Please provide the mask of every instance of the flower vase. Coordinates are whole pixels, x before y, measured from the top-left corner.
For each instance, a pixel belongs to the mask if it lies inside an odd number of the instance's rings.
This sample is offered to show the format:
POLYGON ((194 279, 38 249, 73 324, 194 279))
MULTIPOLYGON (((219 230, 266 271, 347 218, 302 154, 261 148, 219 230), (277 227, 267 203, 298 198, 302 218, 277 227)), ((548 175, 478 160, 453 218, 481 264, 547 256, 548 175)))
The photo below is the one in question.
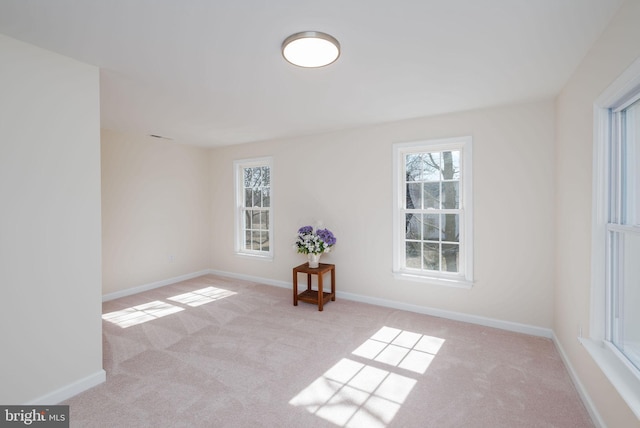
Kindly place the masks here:
POLYGON ((318 268, 319 266, 319 261, 322 253, 318 253, 316 254, 312 253, 308 253, 308 263, 310 268, 318 268))

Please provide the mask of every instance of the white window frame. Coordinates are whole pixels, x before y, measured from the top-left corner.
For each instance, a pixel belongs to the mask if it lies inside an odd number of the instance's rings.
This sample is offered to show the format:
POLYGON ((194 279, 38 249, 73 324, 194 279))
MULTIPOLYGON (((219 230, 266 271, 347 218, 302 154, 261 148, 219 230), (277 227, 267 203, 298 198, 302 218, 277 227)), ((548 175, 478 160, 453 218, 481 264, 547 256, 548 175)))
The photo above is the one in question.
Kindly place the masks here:
POLYGON ((472 190, 472 140, 471 136, 440 139, 393 144, 393 151, 393 270, 394 276, 399 279, 463 288, 471 288, 473 284, 473 233, 472 190), (461 168, 460 195, 460 205, 461 219, 459 242, 460 246, 459 261, 460 273, 427 271, 420 271, 405 268, 405 222, 404 218, 406 185, 405 184, 405 155, 413 153, 438 152, 459 149, 461 168))
POLYGON ((612 173, 610 166, 610 146, 612 142, 613 112, 630 101, 630 97, 640 89, 640 58, 616 80, 594 103, 594 146, 593 159, 592 254, 590 326, 589 338, 579 338, 593 359, 629 406, 636 416, 640 418, 640 371, 631 364, 628 360, 611 342, 610 329, 609 297, 611 292, 607 279, 611 266, 607 256, 610 204, 612 194, 610 178, 612 173))
POLYGON ((267 260, 273 260, 274 252, 274 230, 273 196, 274 192, 273 183, 273 161, 272 157, 257 158, 238 160, 234 161, 235 212, 234 217, 235 230, 234 237, 234 250, 237 255, 267 260), (268 251, 252 250, 245 248, 245 220, 244 211, 245 207, 244 190, 244 177, 243 172, 245 168, 266 167, 270 168, 271 179, 270 184, 269 226, 268 229, 270 243, 268 251))

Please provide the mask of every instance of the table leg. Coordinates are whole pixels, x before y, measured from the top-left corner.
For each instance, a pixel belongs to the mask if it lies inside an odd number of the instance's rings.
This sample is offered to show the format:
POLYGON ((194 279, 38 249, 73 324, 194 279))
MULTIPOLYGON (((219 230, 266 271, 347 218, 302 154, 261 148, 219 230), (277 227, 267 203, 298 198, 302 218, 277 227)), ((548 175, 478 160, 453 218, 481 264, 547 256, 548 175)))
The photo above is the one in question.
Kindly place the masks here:
POLYGON ((307 275, 307 290, 311 290, 312 276, 309 272, 307 275))
POLYGON ((298 305, 298 288, 297 286, 298 274, 294 269, 293 274, 293 305, 296 306, 298 305))
POLYGON ((331 269, 331 290, 332 296, 331 300, 334 301, 336 300, 335 295, 335 285, 336 287, 335 280, 335 268, 331 269))
POLYGON ((323 311, 323 299, 323 275, 324 274, 320 273, 316 276, 318 276, 318 309, 319 311, 323 311))

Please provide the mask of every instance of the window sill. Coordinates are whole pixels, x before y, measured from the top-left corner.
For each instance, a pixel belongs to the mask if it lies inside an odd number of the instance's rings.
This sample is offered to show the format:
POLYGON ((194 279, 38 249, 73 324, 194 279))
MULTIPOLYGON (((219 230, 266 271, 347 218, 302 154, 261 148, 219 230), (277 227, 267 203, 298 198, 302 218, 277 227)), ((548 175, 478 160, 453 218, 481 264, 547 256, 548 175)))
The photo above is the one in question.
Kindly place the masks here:
POLYGON ((394 272, 394 277, 397 279, 418 282, 427 283, 435 285, 466 289, 471 289, 473 286, 473 282, 460 278, 447 278, 423 275, 415 274, 407 272, 394 272))
POLYGON ((602 341, 597 340, 580 338, 579 340, 627 404, 636 416, 640 419, 640 377, 638 377, 637 371, 631 368, 609 346, 602 341))
POLYGON ((242 258, 252 259, 266 261, 273 261, 273 255, 268 255, 256 254, 248 253, 236 252, 235 255, 242 258))

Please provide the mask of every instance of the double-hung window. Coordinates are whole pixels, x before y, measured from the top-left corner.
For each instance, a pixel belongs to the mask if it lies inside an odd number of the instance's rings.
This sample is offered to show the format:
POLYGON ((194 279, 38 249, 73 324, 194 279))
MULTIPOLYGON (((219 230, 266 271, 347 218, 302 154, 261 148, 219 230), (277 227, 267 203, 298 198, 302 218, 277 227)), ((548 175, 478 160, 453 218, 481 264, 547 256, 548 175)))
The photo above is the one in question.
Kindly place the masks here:
POLYGON ((607 256, 610 262, 608 276, 610 299, 609 333, 611 342, 629 361, 640 372, 640 193, 640 91, 631 101, 612 111, 612 133, 610 149, 610 184, 609 219, 607 223, 607 256))
POLYGON ((471 152, 471 137, 458 138, 410 143, 394 144, 394 272, 404 278, 420 279, 443 284, 469 287, 472 281, 471 152))
POLYGON ((266 257, 272 257, 273 252, 273 221, 271 197, 272 193, 271 174, 272 166, 271 158, 262 158, 258 159, 235 161, 236 212, 235 217, 236 226, 235 247, 238 254, 266 257))
POLYGON ((594 198, 592 245, 592 273, 590 339, 580 339, 594 359, 636 415, 640 418, 640 310, 640 214, 640 59, 600 96, 595 105, 594 168, 593 186, 594 198))

